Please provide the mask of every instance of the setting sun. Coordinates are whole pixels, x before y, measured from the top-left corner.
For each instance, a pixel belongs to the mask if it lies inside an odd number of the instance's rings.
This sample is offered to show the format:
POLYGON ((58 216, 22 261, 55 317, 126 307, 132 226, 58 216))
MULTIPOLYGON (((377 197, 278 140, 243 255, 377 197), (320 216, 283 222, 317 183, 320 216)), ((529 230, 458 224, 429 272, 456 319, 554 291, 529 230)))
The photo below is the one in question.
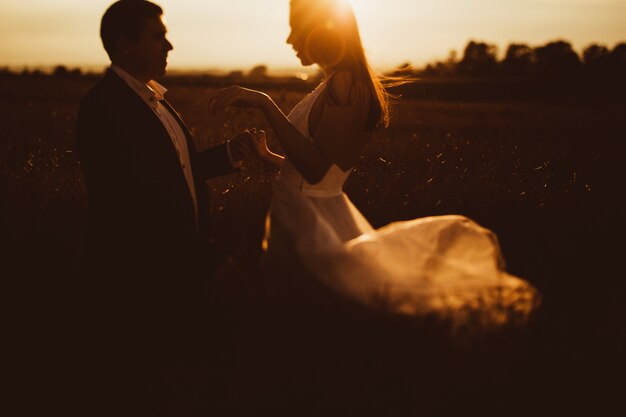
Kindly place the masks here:
POLYGON ((370 14, 375 8, 375 4, 381 2, 374 0, 347 0, 352 7, 355 13, 358 16, 370 14))
MULTIPOLYGON (((510 42, 524 43, 537 46, 556 39, 566 39, 579 52, 592 42, 603 44, 610 48, 626 38, 626 0, 518 0, 482 0, 475 2, 460 0, 437 2, 430 0, 347 0, 354 7, 364 45, 373 67, 384 70, 408 62, 418 65, 446 58, 452 49, 460 53, 470 39, 496 44, 501 54, 510 42)), ((175 48, 171 55, 170 65, 172 69, 211 69, 225 71, 250 68, 261 63, 272 70, 300 68, 300 64, 285 41, 289 31, 288 16, 289 0, 238 0, 230 3, 217 0, 156 0, 165 10, 170 38, 175 48)), ((69 0, 21 2, 0 0, 0 48, 3 52, 0 66, 23 67, 51 66, 61 64, 101 68, 109 63, 98 36, 100 17, 113 0, 95 0, 77 3, 69 0)))

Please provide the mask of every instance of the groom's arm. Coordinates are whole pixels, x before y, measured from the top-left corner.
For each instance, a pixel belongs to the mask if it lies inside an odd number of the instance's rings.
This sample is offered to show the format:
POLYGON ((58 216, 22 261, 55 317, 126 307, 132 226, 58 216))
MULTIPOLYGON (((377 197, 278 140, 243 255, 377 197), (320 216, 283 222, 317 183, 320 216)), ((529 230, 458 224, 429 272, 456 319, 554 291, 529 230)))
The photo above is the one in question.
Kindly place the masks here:
POLYGON ((199 176, 206 180, 238 171, 240 164, 232 160, 229 154, 228 143, 226 142, 222 144, 202 151, 196 155, 194 163, 194 169, 199 176))
POLYGON ((247 130, 236 135, 221 145, 206 150, 197 154, 194 162, 195 166, 194 170, 204 179, 210 179, 218 176, 232 173, 240 169, 244 161, 249 159, 252 153, 251 145, 255 140, 251 132, 247 130))

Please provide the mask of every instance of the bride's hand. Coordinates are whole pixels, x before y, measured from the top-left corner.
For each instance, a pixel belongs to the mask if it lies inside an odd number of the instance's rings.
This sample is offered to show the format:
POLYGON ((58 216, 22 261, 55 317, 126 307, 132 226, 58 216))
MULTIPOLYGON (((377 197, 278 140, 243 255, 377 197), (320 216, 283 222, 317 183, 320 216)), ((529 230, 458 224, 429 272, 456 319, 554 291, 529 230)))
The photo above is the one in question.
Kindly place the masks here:
POLYGON ((263 130, 258 130, 254 128, 248 130, 250 137, 253 142, 251 145, 257 155, 261 158, 279 167, 283 165, 282 164, 284 159, 281 155, 279 155, 270 151, 267 145, 267 141, 266 132, 263 130))
POLYGON ((209 112, 211 114, 215 114, 230 106, 245 108, 262 108, 266 102, 271 101, 268 95, 259 91, 236 86, 232 86, 220 90, 214 94, 208 102, 209 112))
POLYGON ((248 131, 251 133, 251 138, 253 142, 252 147, 257 155, 262 158, 267 159, 271 152, 267 145, 267 141, 266 134, 264 130, 257 130, 253 128, 248 131))

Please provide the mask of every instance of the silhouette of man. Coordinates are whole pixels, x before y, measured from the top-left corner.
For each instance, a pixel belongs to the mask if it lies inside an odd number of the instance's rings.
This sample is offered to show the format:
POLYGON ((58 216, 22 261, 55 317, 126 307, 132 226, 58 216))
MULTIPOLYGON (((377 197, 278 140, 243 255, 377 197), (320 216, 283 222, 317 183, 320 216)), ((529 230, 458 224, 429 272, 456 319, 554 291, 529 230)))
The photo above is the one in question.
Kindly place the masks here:
POLYGON ((218 146, 198 152, 186 126, 164 97, 167 89, 153 80, 165 74, 168 52, 174 48, 167 38, 162 9, 157 4, 141 0, 120 0, 110 6, 102 18, 100 35, 112 64, 103 78, 85 97, 80 108, 77 125, 77 145, 87 185, 89 221, 83 273, 85 303, 91 310, 88 316, 90 362, 95 366, 89 378, 96 382, 94 390, 108 393, 106 401, 118 416, 123 403, 130 404, 128 410, 154 415, 157 382, 177 357, 188 354, 196 346, 204 344, 194 334, 210 333, 202 321, 202 289, 224 259, 209 239, 209 197, 204 180, 236 171, 249 153, 250 133, 243 133, 218 146))

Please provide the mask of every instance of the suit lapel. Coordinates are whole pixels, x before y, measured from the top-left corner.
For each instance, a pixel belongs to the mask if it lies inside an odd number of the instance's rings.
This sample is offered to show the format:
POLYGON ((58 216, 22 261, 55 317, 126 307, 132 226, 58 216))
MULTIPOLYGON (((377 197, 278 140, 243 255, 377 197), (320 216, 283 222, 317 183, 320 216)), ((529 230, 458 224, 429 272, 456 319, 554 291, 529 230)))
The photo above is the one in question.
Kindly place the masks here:
MULTIPOLYGON (((105 78, 109 79, 111 86, 120 92, 119 96, 121 101, 120 105, 127 110, 129 114, 134 114, 146 123, 146 128, 141 131, 149 141, 156 145, 155 141, 159 143, 157 147, 160 155, 167 160, 168 172, 177 177, 191 198, 176 150, 167 130, 159 118, 134 90, 114 72, 109 70, 105 78)), ((189 130, 179 115, 165 99, 160 103, 171 113, 182 129, 187 142, 196 191, 201 227, 206 228, 206 213, 208 209, 208 196, 202 183, 195 175, 195 161, 197 153, 189 130)))
MULTIPOLYGON (((117 94, 119 105, 129 118, 128 124, 129 128, 135 131, 134 135, 138 138, 142 138, 140 146, 151 152, 162 161, 161 170, 165 169, 168 172, 187 188, 184 173, 180 166, 180 162, 177 151, 167 130, 159 118, 143 99, 121 78, 114 71, 109 70, 105 77, 112 88, 120 92, 117 94)), ((186 137, 188 134, 188 130, 183 125, 183 130, 186 137)), ((179 121, 179 118, 174 111, 174 115, 179 121)))
POLYGON ((186 139, 188 150, 189 148, 190 156, 195 154, 197 151, 189 130, 177 111, 173 108, 167 100, 164 99, 160 101, 169 112, 171 113, 178 123, 183 131, 186 139))
POLYGON ((122 98, 120 105, 124 108, 127 108, 131 114, 135 114, 145 120, 146 124, 145 129, 154 132, 159 132, 159 136, 167 139, 167 141, 171 146, 172 152, 176 153, 176 150, 171 142, 171 139, 167 130, 159 118, 143 99, 121 78, 113 71, 109 69, 106 75, 114 81, 115 85, 122 90, 126 98, 122 98))
MULTIPOLYGON (((153 121, 153 126, 158 126, 169 139, 170 143, 172 138, 169 138, 169 134, 159 118, 133 89, 113 71, 109 69, 107 72, 106 76, 116 81, 118 85, 122 86, 125 91, 132 97, 132 101, 141 108, 143 113, 147 115, 149 113, 150 117, 153 121)), ((190 154, 194 156, 197 151, 188 128, 178 113, 170 104, 167 100, 163 99, 160 102, 172 115, 178 123, 183 131, 190 154)), ((175 149, 172 144, 173 151, 175 152, 175 149)))

